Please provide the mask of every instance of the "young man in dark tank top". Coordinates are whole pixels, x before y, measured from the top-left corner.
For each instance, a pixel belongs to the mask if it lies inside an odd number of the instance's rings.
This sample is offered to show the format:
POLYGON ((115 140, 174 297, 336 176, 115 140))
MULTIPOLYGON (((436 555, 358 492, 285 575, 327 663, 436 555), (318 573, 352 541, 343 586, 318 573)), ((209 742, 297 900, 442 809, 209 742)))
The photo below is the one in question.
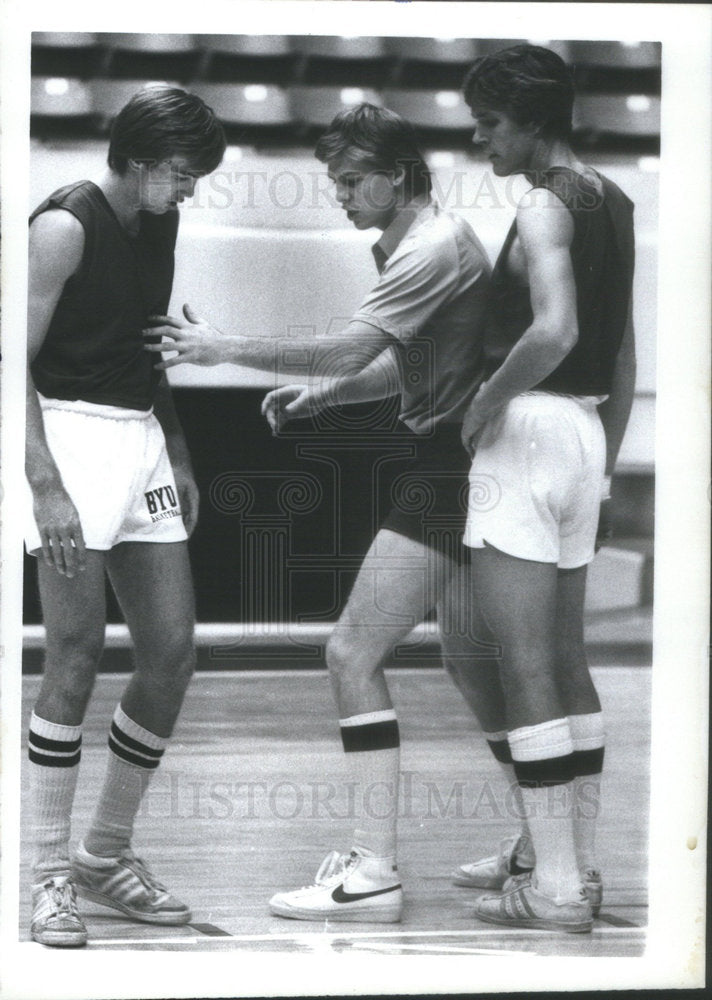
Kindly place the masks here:
POLYGON ((190 920, 190 908, 173 897, 131 850, 133 822, 151 774, 159 764, 179 712, 194 665, 194 601, 186 541, 197 521, 198 495, 186 446, 165 380, 144 350, 141 332, 150 313, 167 307, 171 291, 179 203, 193 194, 196 181, 219 165, 226 145, 222 127, 201 100, 176 88, 156 87, 139 92, 121 111, 112 126, 107 169, 96 181, 82 181, 54 192, 32 215, 30 228, 26 471, 29 487, 26 547, 36 557, 46 639, 45 671, 30 723, 29 755, 32 843, 32 939, 61 947, 85 945, 88 935, 76 904, 76 892, 143 922, 180 925, 190 920), (107 771, 91 825, 72 859, 69 855, 70 819, 81 753, 82 725, 102 649, 105 625, 105 572, 120 602, 135 646, 136 666, 111 723, 107 771))
MULTIPOLYGON (((602 709, 589 672, 582 641, 586 567, 594 555, 601 500, 605 499, 632 403, 635 374, 631 300, 634 255, 632 202, 610 181, 580 162, 569 145, 574 90, 568 68, 556 54, 538 46, 520 45, 478 60, 465 82, 465 96, 476 124, 474 136, 498 177, 523 173, 532 186, 517 204, 516 217, 494 269, 481 384, 464 420, 463 439, 473 456, 470 509, 464 542, 472 547, 472 576, 482 611, 501 649, 500 678, 506 708, 497 731, 485 735, 514 786, 525 824, 520 835, 506 839, 496 856, 461 866, 455 874, 457 884, 504 891, 479 900, 475 913, 481 920, 512 926, 588 932, 601 903, 602 883, 594 851, 594 834, 604 747, 602 709), (495 480, 498 502, 485 509, 477 505, 478 482, 495 480)), ((475 706, 481 697, 491 698, 490 675, 479 677, 475 668, 458 670, 460 686, 475 706)))

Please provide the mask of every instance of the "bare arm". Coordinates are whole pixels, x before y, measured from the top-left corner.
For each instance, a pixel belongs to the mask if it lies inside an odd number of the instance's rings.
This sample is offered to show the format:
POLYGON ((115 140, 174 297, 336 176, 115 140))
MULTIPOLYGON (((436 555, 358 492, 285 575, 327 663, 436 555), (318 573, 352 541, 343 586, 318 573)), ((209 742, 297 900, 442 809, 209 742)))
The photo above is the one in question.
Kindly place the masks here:
POLYGON ((575 283, 570 256, 570 248, 573 237, 573 219, 557 196, 538 188, 524 197, 517 211, 517 230, 525 258, 530 291, 533 321, 513 348, 503 364, 479 390, 466 414, 462 438, 468 446, 487 419, 516 396, 531 389, 557 368, 578 341, 578 331, 575 283))
POLYGON ((327 379, 313 386, 284 386, 269 393, 263 401, 262 412, 274 432, 287 420, 313 415, 330 406, 371 401, 398 394, 401 390, 401 374, 395 348, 391 347, 381 353, 359 372, 338 378, 327 379))
POLYGON ((181 425, 177 415, 170 387, 164 377, 158 387, 154 403, 154 413, 162 428, 171 465, 173 470, 180 499, 182 516, 188 536, 192 533, 197 523, 199 504, 199 492, 193 475, 192 464, 181 425))
POLYGON ((634 331, 631 302, 627 323, 616 360, 611 391, 607 400, 599 406, 598 411, 605 431, 607 456, 606 463, 606 476, 610 477, 613 473, 630 414, 634 397, 636 374, 636 361, 634 331))
POLYGON ((40 535, 45 563, 69 578, 83 568, 85 548, 82 530, 77 511, 65 489, 58 469, 47 444, 41 409, 29 367, 42 346, 53 315, 67 279, 77 270, 81 262, 84 244, 84 231, 79 221, 66 211, 56 210, 41 214, 30 227, 29 246, 29 280, 27 348, 28 368, 26 384, 26 475, 32 492, 34 514, 40 535))
POLYGON ((184 306, 185 318, 165 317, 152 317, 156 325, 144 331, 147 337, 161 336, 165 339, 160 343, 146 342, 145 349, 152 352, 164 353, 177 352, 175 356, 161 362, 157 367, 164 370, 179 364, 188 363, 206 366, 228 363, 238 364, 274 373, 290 373, 339 376, 361 370, 392 343, 392 337, 369 324, 356 321, 349 324, 347 330, 335 337, 323 338, 306 337, 296 338, 249 337, 223 334, 193 313, 189 306, 184 306))

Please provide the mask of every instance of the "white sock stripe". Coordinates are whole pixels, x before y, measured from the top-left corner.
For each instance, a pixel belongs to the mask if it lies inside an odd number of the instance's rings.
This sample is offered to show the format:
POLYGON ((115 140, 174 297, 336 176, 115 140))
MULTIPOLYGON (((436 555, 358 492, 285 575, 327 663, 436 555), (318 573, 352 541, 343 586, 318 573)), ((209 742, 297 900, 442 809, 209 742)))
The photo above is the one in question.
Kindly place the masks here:
POLYGON ((50 722, 36 715, 33 710, 31 717, 30 724, 31 731, 45 738, 69 742, 74 741, 80 737, 82 732, 82 726, 67 726, 62 724, 50 722))
POLYGON ((53 757, 65 759, 72 758, 81 752, 81 748, 67 751, 59 751, 51 750, 40 747, 33 743, 33 742, 30 736, 29 744, 32 750, 37 754, 47 757, 53 757))
MULTIPOLYGON (((153 767, 155 767, 156 763, 160 758, 146 754, 134 747, 128 745, 117 736, 112 733, 110 739, 114 743, 121 749, 125 751, 126 753, 144 760, 153 767)), ((115 752, 111 746, 110 744, 110 749, 115 752)))
POLYGON ((510 732, 508 737, 513 760, 521 762, 545 760, 567 755, 573 752, 573 744, 567 718, 560 718, 537 725, 519 728, 510 732))
POLYGON ((580 738, 572 739, 572 744, 575 751, 597 750, 605 747, 605 737, 603 733, 601 736, 592 736, 586 739, 580 738))
POLYGON ((117 707, 113 717, 113 721, 125 735, 144 744, 154 750, 164 750, 168 742, 168 738, 162 738, 153 733, 136 723, 123 712, 120 703, 117 707))
POLYGON ((344 728, 349 727, 372 724, 387 721, 395 721, 397 717, 394 709, 384 710, 361 714, 343 719, 339 719, 339 726, 344 728))

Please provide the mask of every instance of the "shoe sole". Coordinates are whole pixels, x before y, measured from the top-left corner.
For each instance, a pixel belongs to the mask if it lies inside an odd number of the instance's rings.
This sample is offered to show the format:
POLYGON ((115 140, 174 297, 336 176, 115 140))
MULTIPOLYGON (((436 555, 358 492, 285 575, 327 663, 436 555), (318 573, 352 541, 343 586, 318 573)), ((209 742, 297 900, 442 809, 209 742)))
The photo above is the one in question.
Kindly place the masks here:
POLYGON ((500 890, 503 886, 506 878, 499 879, 493 878, 488 880, 484 879, 476 881, 470 876, 465 873, 456 871, 452 873, 452 880, 454 885, 469 888, 488 890, 500 890))
POLYGON ((313 909, 302 908, 270 903, 270 912, 274 915, 286 918, 302 920, 320 921, 327 920, 337 922, 384 923, 396 923, 401 921, 401 907, 383 907, 379 909, 362 907, 362 908, 350 907, 343 909, 318 912, 313 909))
POLYGON ((127 906, 108 896, 86 887, 79 883, 75 875, 75 882, 77 893, 81 897, 109 908, 117 910, 138 921, 153 924, 172 926, 184 925, 190 922, 192 915, 190 910, 171 913, 147 913, 143 911, 138 911, 127 906))
POLYGON ((31 937, 33 941, 46 946, 71 948, 82 947, 87 944, 88 937, 88 933, 61 931, 41 931, 35 932, 31 931, 31 937))
POLYGON ((532 929, 561 931, 569 933, 588 933, 592 931, 594 921, 590 920, 574 923, 544 918, 529 918, 525 919, 509 918, 499 918, 495 916, 485 915, 475 912, 477 919, 488 923, 522 929, 532 929))

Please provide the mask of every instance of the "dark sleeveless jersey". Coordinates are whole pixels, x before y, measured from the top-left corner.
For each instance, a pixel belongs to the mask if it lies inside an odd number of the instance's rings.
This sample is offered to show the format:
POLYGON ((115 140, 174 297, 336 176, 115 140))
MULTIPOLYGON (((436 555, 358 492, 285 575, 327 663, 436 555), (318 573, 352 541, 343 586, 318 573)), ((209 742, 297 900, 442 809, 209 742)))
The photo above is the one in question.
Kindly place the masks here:
MULTIPOLYGON (((570 250, 577 296, 578 342, 556 369, 534 388, 539 390, 576 395, 604 395, 610 392, 615 362, 627 321, 632 285, 634 262, 633 202, 613 183, 600 175, 601 192, 586 178, 568 168, 554 167, 538 175, 533 187, 550 189, 567 206, 573 218, 574 234, 570 250)), ((491 284, 491 310, 485 338, 485 378, 489 377, 501 364, 533 320, 529 286, 510 272, 507 265, 509 252, 517 233, 515 219, 494 267, 491 284)))
POLYGON ((71 212, 83 226, 86 243, 79 271, 67 280, 51 321, 44 342, 30 368, 35 386, 44 396, 145 410, 150 410, 162 373, 155 370, 156 357, 143 349, 142 330, 151 314, 164 314, 168 308, 174 272, 174 252, 178 223, 178 211, 157 215, 141 211, 139 235, 132 237, 120 224, 101 189, 90 181, 84 181, 59 189, 37 208, 30 221, 47 210, 59 208, 71 212))

